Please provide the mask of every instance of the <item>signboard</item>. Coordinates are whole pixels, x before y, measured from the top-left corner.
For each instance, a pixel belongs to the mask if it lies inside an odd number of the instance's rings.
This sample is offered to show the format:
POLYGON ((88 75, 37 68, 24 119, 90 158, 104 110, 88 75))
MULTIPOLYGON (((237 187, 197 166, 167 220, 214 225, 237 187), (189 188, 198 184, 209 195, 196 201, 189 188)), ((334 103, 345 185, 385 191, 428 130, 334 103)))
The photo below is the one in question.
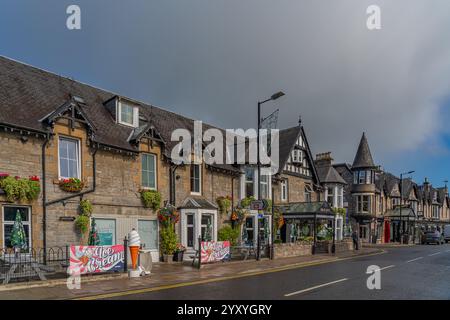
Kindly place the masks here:
POLYGON ((70 246, 70 270, 80 274, 107 272, 116 271, 123 271, 124 265, 124 245, 113 245, 111 246, 70 246))
POLYGON ((212 263, 230 259, 230 241, 208 241, 206 242, 201 242, 201 263, 212 263))
POLYGON ((265 209, 265 205, 263 200, 255 200, 250 203, 250 209, 253 210, 263 210, 265 209))

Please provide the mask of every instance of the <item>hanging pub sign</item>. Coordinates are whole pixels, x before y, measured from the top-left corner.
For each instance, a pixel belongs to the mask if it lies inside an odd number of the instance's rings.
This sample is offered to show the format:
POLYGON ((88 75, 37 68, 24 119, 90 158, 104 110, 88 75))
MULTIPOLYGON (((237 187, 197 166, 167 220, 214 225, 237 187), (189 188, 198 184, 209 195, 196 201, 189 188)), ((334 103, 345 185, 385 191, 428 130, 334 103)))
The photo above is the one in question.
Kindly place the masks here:
POLYGON ((255 200, 250 203, 250 209, 253 210, 264 210, 265 208, 265 202, 262 200, 255 200))
POLYGON ((202 240, 201 245, 201 263, 210 263, 222 261, 230 259, 230 241, 209 241, 203 242, 202 240))
POLYGON ((70 246, 70 270, 80 274, 96 273, 105 272, 123 271, 124 267, 124 245, 113 245, 111 246, 70 246))

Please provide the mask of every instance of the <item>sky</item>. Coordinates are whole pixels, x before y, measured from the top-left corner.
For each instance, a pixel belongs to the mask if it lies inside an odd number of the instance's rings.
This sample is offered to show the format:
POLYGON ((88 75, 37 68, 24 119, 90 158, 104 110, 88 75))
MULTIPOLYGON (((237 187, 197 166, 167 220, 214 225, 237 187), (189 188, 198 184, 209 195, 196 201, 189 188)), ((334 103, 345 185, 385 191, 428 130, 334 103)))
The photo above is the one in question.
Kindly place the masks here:
POLYGON ((331 151, 336 162, 352 163, 362 132, 366 132, 375 163, 394 174, 414 170, 413 179, 420 184, 426 176, 436 186, 443 185, 450 175, 450 0, 434 0, 431 6, 427 0, 215 0, 81 0, 0 0, 0 54, 71 78, 225 128, 247 128, 256 126, 256 104, 282 89, 287 95, 262 107, 265 116, 279 107, 279 128, 295 126, 301 116, 313 154, 331 151), (68 30, 66 8, 73 3, 81 8, 81 30, 68 30), (368 30, 366 8, 373 3, 381 8, 381 30, 368 30))

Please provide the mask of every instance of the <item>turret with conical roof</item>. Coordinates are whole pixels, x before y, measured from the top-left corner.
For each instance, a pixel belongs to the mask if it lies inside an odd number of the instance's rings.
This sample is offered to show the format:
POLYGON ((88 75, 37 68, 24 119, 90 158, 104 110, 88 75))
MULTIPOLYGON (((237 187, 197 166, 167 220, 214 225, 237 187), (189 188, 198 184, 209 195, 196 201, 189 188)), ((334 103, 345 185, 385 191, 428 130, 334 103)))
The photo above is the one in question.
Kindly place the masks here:
POLYGON ((375 207, 374 205, 376 188, 375 183, 375 173, 377 168, 373 160, 365 133, 363 133, 351 168, 354 176, 351 192, 354 201, 352 210, 354 215, 362 218, 373 217, 375 207))
POLYGON ((376 167, 373 160, 367 139, 365 133, 366 132, 363 132, 356 155, 355 156, 352 167, 355 169, 362 168, 374 168, 376 167))

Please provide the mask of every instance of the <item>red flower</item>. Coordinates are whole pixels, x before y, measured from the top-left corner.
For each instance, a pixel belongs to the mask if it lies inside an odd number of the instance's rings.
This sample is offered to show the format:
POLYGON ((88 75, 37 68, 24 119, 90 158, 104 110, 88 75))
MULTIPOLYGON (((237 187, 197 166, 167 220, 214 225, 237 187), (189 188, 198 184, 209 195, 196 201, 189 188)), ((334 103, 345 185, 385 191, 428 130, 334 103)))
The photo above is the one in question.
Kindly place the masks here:
POLYGON ((30 176, 29 179, 30 181, 34 181, 39 182, 40 180, 38 176, 34 175, 35 176, 30 176))
POLYGON ((8 173, 4 173, 0 172, 0 178, 4 178, 9 177, 9 174, 8 173))

